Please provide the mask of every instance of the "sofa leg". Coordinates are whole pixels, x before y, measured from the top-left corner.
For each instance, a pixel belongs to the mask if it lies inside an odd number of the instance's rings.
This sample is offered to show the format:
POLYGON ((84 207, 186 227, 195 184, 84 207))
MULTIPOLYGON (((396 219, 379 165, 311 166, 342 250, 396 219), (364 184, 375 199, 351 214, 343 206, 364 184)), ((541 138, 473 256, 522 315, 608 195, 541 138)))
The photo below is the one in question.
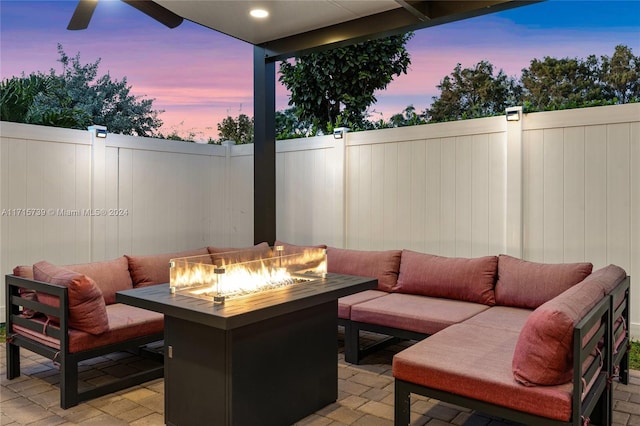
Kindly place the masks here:
POLYGON ((359 333, 359 329, 352 324, 348 322, 345 326, 345 338, 344 349, 345 361, 352 364, 359 364, 360 356, 359 333))
POLYGON ((625 354, 622 358, 619 366, 620 370, 619 375, 619 379, 622 384, 627 385, 629 384, 629 355, 630 350, 628 348, 625 354))
POLYGON ((410 424, 410 393, 407 388, 406 383, 397 379, 395 380, 394 423, 395 426, 406 426, 410 424))
MULTIPOLYGON (((582 413, 582 418, 586 417, 591 420, 589 424, 600 425, 610 425, 613 417, 613 387, 610 383, 605 389, 603 389, 590 413, 582 413)), ((580 424, 584 424, 581 421, 580 424)))
POLYGON ((60 404, 61 408, 66 409, 78 405, 79 401, 78 392, 78 362, 74 360, 61 359, 60 378, 60 397, 61 399, 60 404))
POLYGON ((6 345, 6 359, 7 369, 6 373, 7 379, 11 380, 20 376, 20 346, 7 342, 6 345))

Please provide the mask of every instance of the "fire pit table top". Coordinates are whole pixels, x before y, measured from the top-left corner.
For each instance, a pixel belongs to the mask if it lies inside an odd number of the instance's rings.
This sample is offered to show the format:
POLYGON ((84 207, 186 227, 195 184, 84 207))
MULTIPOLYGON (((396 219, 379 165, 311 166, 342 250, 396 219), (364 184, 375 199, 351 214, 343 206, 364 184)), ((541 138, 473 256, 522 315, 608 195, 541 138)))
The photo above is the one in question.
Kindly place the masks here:
POLYGON ((161 313, 178 318, 225 330, 231 330, 278 316, 334 300, 347 295, 377 287, 377 279, 329 273, 327 277, 277 289, 269 290, 254 294, 229 300, 222 304, 215 304, 210 300, 170 292, 169 284, 157 285, 116 292, 116 301, 161 313))

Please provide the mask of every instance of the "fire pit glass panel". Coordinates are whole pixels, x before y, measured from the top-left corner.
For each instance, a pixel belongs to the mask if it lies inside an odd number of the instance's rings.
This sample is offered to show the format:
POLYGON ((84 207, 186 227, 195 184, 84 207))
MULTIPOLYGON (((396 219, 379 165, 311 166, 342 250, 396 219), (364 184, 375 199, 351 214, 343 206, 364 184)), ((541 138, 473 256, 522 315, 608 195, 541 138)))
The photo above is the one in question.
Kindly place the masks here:
POLYGON ((319 248, 291 249, 287 252, 282 245, 263 249, 256 248, 206 255, 178 258, 170 260, 170 292, 212 300, 217 303, 223 303, 225 299, 240 297, 262 291, 279 288, 314 280, 325 278, 327 273, 326 250, 319 248))

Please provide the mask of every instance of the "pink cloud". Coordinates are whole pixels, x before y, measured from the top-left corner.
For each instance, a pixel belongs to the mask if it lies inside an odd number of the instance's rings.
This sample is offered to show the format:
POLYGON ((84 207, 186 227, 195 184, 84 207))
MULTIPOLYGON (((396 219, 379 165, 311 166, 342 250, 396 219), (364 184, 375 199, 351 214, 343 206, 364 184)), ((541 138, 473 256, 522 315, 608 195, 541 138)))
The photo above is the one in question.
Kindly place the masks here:
MULTIPOLYGON (((253 61, 252 47, 245 43, 188 22, 174 30, 167 30, 151 20, 140 19, 139 12, 119 2, 100 2, 98 9, 104 19, 94 20, 87 31, 72 32, 63 29, 73 9, 72 3, 62 2, 60 6, 46 8, 47 16, 39 16, 53 25, 16 27, 8 31, 2 28, 0 77, 4 78, 34 71, 48 72, 51 67, 60 70, 56 45, 60 42, 69 56, 81 52, 81 63, 90 63, 102 57, 99 74, 109 73, 114 80, 126 76, 134 94, 155 99, 154 108, 167 110, 161 116, 165 123, 162 132, 181 129, 190 132, 196 129, 205 137, 217 137, 216 124, 228 115, 237 116, 240 112, 253 116, 253 61)), ((527 67, 532 59, 546 56, 563 57, 585 57, 590 54, 611 55, 616 44, 627 44, 638 54, 640 43, 636 28, 608 30, 602 28, 586 31, 561 28, 553 29, 519 25, 501 16, 491 16, 420 30, 407 46, 413 60, 409 73, 395 79, 384 92, 377 93, 378 102, 371 107, 372 119, 388 118, 412 103, 418 111, 424 110, 438 93, 436 86, 459 62, 464 67, 471 67, 481 60, 487 60, 510 76, 519 77, 522 68, 527 67)), ((276 89, 276 109, 287 109, 288 98, 286 89, 278 83, 276 89)), ((29 17, 24 17, 26 24, 40 11, 32 3, 29 17)))

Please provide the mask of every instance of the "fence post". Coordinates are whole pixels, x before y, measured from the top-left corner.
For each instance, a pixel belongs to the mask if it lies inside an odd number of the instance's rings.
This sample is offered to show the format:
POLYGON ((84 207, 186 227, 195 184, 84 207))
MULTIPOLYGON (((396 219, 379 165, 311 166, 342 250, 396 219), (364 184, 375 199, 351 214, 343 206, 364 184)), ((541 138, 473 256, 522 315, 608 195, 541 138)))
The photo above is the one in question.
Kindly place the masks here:
POLYGON ((506 108, 506 138, 507 136, 506 174, 506 253, 515 257, 522 258, 523 254, 523 186, 522 127, 522 123, 524 118, 521 106, 506 108))
POLYGON ((105 205, 106 199, 106 145, 107 127, 98 125, 93 125, 86 128, 89 132, 91 140, 91 155, 90 178, 91 204, 89 213, 85 209, 82 213, 83 216, 90 216, 90 236, 91 246, 90 261, 106 260, 106 223, 107 219, 106 215, 101 213, 108 207, 105 205))

